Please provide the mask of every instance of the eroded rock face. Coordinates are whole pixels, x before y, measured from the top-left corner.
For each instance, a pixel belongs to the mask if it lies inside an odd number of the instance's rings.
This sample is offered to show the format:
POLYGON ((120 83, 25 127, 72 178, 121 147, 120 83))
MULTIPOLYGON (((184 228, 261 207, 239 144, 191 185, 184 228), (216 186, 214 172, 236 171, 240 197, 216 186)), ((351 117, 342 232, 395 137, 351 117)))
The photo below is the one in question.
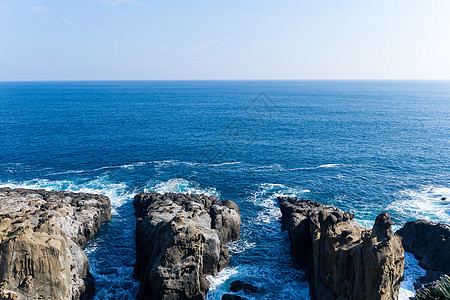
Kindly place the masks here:
POLYGON ((215 275, 228 264, 229 259, 228 250, 225 243, 239 238, 241 221, 237 205, 230 201, 220 201, 216 198, 203 195, 165 194, 148 193, 136 195, 134 202, 137 220, 136 237, 136 247, 137 259, 135 267, 135 275, 141 282, 138 298, 145 299, 204 299, 209 286, 205 275, 215 275))
POLYGON ((450 275, 450 225, 441 223, 436 223, 422 219, 406 223, 403 227, 396 232, 396 233, 402 237, 403 246, 405 251, 413 253, 415 257, 419 260, 419 265, 427 270, 427 275, 419 279, 418 286, 434 281, 444 274, 450 275))
POLYGON ((366 228, 354 221, 354 215, 349 212, 344 212, 337 208, 312 201, 295 198, 285 197, 279 198, 283 228, 288 231, 291 243, 292 254, 300 266, 307 269, 313 299, 359 299, 363 300, 380 299, 397 299, 402 279, 403 281, 404 254, 400 238, 393 233, 391 227, 393 223, 387 213, 380 214, 376 219, 373 229, 366 228))
POLYGON ((89 298, 89 294, 83 293, 87 290, 92 292, 92 287, 86 287, 85 278, 90 279, 88 260, 82 249, 87 240, 94 236, 101 224, 110 218, 110 201, 106 196, 74 193, 38 190, 0 188, 0 282, 3 282, 0 295, 6 297, 9 293, 20 299, 84 299, 89 298))

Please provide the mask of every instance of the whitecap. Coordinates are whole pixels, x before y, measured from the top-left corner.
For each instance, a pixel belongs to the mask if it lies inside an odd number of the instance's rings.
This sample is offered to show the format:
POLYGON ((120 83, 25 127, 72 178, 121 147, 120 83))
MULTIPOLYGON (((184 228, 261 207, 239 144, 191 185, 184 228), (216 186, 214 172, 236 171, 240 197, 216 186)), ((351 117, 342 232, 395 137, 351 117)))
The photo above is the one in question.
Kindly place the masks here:
POLYGON ((71 174, 75 174, 88 172, 90 171, 82 170, 67 170, 69 171, 55 172, 46 174, 49 176, 56 175, 71 174))
POLYGON ((438 222, 450 223, 450 188, 435 186, 425 186, 418 189, 407 189, 400 191, 393 196, 397 199, 388 206, 388 210, 394 211, 405 218, 405 220, 416 219, 425 219, 438 222), (445 197, 445 201, 441 199, 445 197))
POLYGON ((313 167, 300 167, 287 169, 286 171, 290 171, 305 170, 314 170, 324 168, 334 168, 340 166, 342 166, 342 164, 338 164, 334 163, 332 164, 325 164, 313 167))
POLYGON ((259 185, 258 190, 251 195, 249 199, 254 205, 259 206, 265 208, 259 212, 256 218, 256 222, 260 224, 263 223, 271 223, 277 221, 281 216, 281 212, 278 206, 277 199, 279 197, 284 197, 289 196, 294 197, 298 197, 306 193, 310 193, 310 190, 306 189, 296 188, 291 188, 286 186, 282 184, 270 183, 263 183, 259 185))
POLYGON ((210 284, 209 291, 213 291, 214 290, 225 282, 233 275, 237 273, 238 273, 238 269, 235 267, 227 267, 222 270, 215 276, 210 275, 206 276, 210 284))
POLYGON ((318 168, 331 168, 336 167, 342 165, 340 164, 324 164, 317 167, 318 168))
POLYGON ((210 166, 215 167, 217 167, 229 165, 241 164, 241 162, 237 162, 233 161, 235 162, 226 162, 222 163, 210 164, 210 166))
POLYGON ((9 181, 5 183, 0 183, 0 187, 22 188, 31 189, 44 189, 50 191, 52 190, 96 194, 102 194, 107 196, 110 198, 113 209, 112 213, 115 213, 114 208, 121 206, 121 205, 134 197, 134 193, 129 191, 127 184, 123 182, 118 182, 120 183, 110 181, 107 176, 101 176, 94 179, 82 181, 66 180, 52 180, 39 178, 21 182, 17 182, 9 181))
POLYGON ((416 259, 412 253, 405 252, 405 264, 404 273, 405 279, 402 281, 400 290, 399 299, 408 300, 415 294, 414 284, 419 277, 423 276, 427 273, 423 268, 418 265, 419 261, 416 259))
POLYGON ((146 192, 154 192, 163 194, 166 193, 172 193, 195 194, 202 194, 210 196, 214 196, 219 197, 220 193, 214 188, 208 187, 210 188, 202 188, 198 183, 194 181, 190 181, 182 178, 173 178, 167 181, 154 182, 150 182, 144 190, 146 192))
POLYGON ((236 254, 244 252, 255 247, 256 245, 256 243, 247 241, 247 240, 243 238, 239 238, 238 240, 230 242, 227 245, 229 250, 231 254, 236 254))

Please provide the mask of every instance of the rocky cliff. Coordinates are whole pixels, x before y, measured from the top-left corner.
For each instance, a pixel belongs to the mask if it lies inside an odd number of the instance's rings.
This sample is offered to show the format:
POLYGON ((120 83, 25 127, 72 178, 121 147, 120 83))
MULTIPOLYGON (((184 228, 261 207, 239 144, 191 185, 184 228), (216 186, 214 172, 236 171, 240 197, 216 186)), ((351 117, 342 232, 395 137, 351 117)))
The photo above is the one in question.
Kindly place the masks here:
POLYGON ((344 212, 337 208, 312 201, 295 198, 286 197, 279 198, 282 215, 282 226, 289 234, 293 256, 300 266, 307 269, 308 277, 310 281, 312 299, 334 299, 389 300, 398 298, 400 284, 403 279, 404 255, 400 237, 396 236, 391 229, 392 222, 388 213, 383 213, 378 216, 372 229, 367 228, 353 221, 354 215, 349 212, 344 212))
POLYGON ((110 218, 110 201, 106 196, 52 191, 0 188, 0 298, 37 299, 86 299, 92 296, 93 286, 93 279, 89 272, 88 260, 82 249, 87 240, 93 237, 102 223, 110 218))
POLYGON ((426 284, 437 279, 444 274, 450 275, 450 225, 441 223, 436 223, 425 220, 418 220, 416 221, 408 222, 399 230, 396 233, 402 237, 403 246, 406 251, 413 253, 415 257, 419 260, 419 265, 427 270, 427 276, 420 278, 418 284, 426 284))
POLYGON ((210 274, 215 275, 228 264, 229 259, 228 250, 225 243, 239 238, 241 221, 237 205, 230 201, 220 201, 216 198, 202 195, 164 194, 149 193, 136 195, 134 202, 137 220, 136 237, 137 259, 135 267, 135 274, 141 284, 138 298, 145 299, 204 299, 209 286, 205 275, 210 274))

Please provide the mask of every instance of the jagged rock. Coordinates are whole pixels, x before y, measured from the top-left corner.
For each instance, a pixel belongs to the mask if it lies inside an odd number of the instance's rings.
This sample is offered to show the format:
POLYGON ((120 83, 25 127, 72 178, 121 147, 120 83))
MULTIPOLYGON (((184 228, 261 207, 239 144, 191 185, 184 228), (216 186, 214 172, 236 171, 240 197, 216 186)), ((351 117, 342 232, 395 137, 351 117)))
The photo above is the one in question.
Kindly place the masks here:
POLYGON ((145 299, 204 299, 210 285, 204 275, 215 275, 228 264, 229 259, 228 250, 225 243, 239 238, 241 221, 237 205, 230 201, 220 201, 216 198, 203 195, 165 194, 148 193, 136 195, 134 202, 137 220, 136 237, 136 251, 137 259, 135 267, 135 275, 141 282, 138 298, 145 299))
POLYGON ((0 188, 0 280, 3 284, 0 293, 0 299, 15 299, 13 297, 20 299, 88 299, 93 293, 93 279, 89 272, 89 266, 87 257, 81 248, 87 240, 94 236, 101 224, 110 218, 110 201, 106 196, 76 193, 21 189, 0 188))
POLYGON ((417 283, 416 288, 429 283, 438 279, 444 274, 450 275, 450 225, 440 223, 436 223, 422 219, 416 221, 408 222, 400 229, 396 233, 402 237, 403 246, 405 251, 413 253, 415 257, 419 260, 419 265, 427 270, 427 275, 420 278, 417 283))
POLYGON ((247 293, 255 293, 258 291, 258 287, 255 286, 244 282, 240 280, 236 280, 236 281, 231 282, 230 291, 235 292, 243 291, 247 293))
POLYGON ((221 299, 224 300, 243 300, 245 299, 241 297, 241 296, 233 294, 224 294, 221 299))
POLYGON ((376 219, 373 229, 366 228, 354 221, 354 215, 349 212, 345 212, 335 207, 308 200, 289 197, 279 197, 283 229, 288 231, 291 243, 291 250, 294 258, 300 266, 307 270, 307 275, 310 281, 310 290, 313 299, 343 299, 380 300, 397 299, 402 279, 403 281, 404 254, 400 238, 393 233, 391 227, 393 223, 387 213, 380 214, 376 219))

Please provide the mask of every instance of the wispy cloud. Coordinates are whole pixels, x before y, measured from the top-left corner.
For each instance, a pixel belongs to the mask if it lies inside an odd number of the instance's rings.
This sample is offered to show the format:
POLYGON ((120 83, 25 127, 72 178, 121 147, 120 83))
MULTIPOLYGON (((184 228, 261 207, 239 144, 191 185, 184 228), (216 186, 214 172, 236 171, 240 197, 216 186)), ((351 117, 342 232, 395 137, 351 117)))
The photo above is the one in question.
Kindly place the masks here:
POLYGON ((72 25, 72 22, 66 18, 64 16, 60 15, 61 20, 68 24, 68 25, 72 25))
POLYGON ((205 42, 198 45, 185 51, 177 56, 178 57, 182 57, 199 51, 212 46, 216 44, 224 41, 230 39, 228 38, 220 38, 222 39, 217 39, 205 42))
POLYGON ((112 39, 112 36, 108 33, 102 30, 98 29, 97 28, 96 32, 101 35, 105 36, 111 39, 112 39))
POLYGON ((160 51, 161 53, 165 53, 167 51, 168 47, 167 45, 163 45, 165 46, 161 47, 160 51))
POLYGON ((48 7, 42 6, 33 6, 35 7, 31 7, 30 10, 31 12, 36 13, 42 13, 48 10, 48 7))
POLYGON ((144 5, 148 5, 148 4, 143 2, 132 0, 102 0, 102 2, 110 5, 114 7, 123 4, 129 4, 144 5))

